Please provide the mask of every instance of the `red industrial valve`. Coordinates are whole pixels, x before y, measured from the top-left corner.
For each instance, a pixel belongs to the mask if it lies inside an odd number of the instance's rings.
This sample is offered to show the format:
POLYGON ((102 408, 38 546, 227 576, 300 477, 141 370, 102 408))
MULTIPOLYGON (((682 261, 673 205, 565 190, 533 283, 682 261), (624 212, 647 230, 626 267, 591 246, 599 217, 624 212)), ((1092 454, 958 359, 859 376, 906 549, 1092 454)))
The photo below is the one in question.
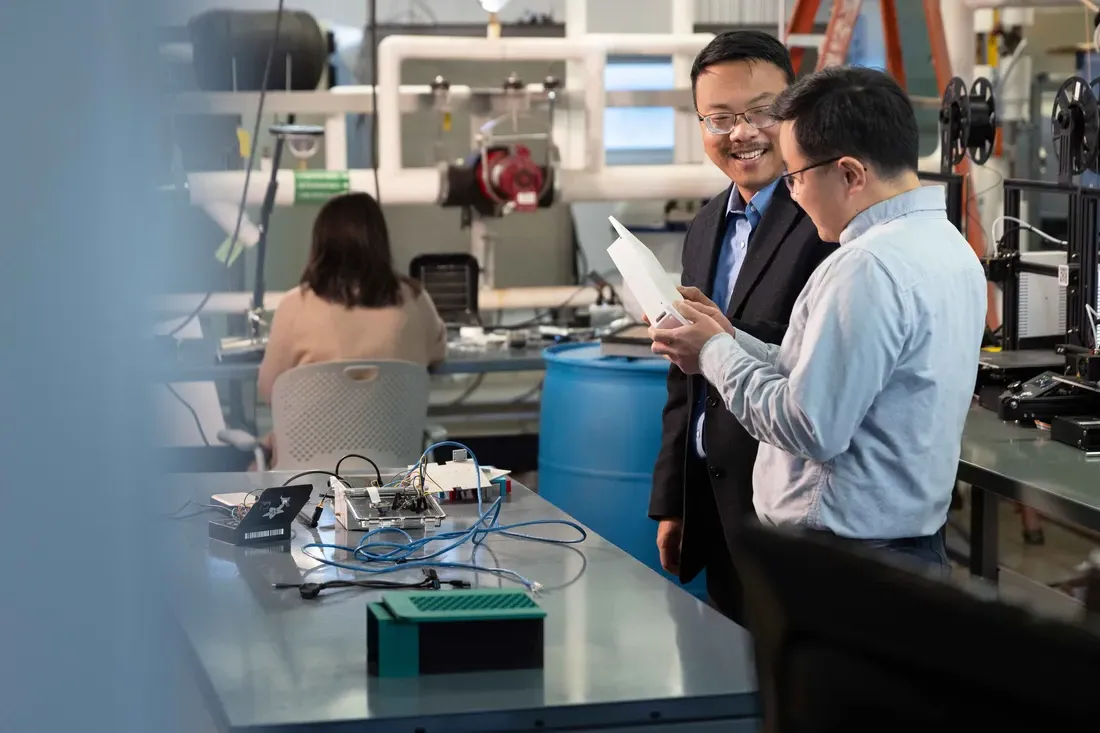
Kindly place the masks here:
POLYGON ((553 205, 553 183, 554 170, 548 165, 539 165, 533 158, 529 148, 521 144, 487 146, 472 153, 464 160, 454 164, 443 166, 439 202, 443 207, 460 207, 469 215, 474 213, 487 217, 498 217, 513 212, 530 212, 553 205))
POLYGON ((477 176, 482 192, 491 200, 498 202, 508 210, 523 212, 528 212, 537 210, 543 189, 544 177, 543 169, 532 159, 530 150, 526 146, 516 145, 510 150, 506 148, 494 148, 489 150, 485 159, 480 159, 477 168, 477 176))

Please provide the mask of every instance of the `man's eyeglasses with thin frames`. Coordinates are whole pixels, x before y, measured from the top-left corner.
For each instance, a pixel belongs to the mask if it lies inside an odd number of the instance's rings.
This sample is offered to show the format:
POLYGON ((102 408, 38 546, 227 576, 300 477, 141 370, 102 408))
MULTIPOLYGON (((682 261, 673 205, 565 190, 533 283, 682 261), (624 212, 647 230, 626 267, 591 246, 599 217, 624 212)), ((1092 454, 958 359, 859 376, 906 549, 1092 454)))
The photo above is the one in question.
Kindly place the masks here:
POLYGON ((729 135, 738 124, 739 119, 743 118, 753 129, 762 129, 772 126, 778 121, 770 115, 770 106, 761 106, 747 110, 742 113, 722 112, 698 117, 710 133, 718 135, 729 135))
MULTIPOLYGON (((785 172, 780 175, 789 190, 793 192, 795 180, 794 176, 803 174, 808 171, 834 163, 846 156, 836 156, 813 164, 792 172, 785 172)), ((801 178, 798 178, 799 182, 801 182, 801 178)))

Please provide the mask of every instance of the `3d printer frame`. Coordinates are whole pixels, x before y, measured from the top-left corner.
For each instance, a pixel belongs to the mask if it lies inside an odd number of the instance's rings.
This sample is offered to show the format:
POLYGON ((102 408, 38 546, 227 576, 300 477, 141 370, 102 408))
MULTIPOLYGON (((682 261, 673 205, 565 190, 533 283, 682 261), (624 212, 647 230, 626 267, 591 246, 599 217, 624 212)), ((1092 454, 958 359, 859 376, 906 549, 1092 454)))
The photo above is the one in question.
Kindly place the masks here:
POLYGON ((1012 351, 1021 349, 1019 330, 1020 275, 1026 273, 1058 278, 1060 284, 1067 289, 1065 334, 1052 347, 1066 347, 1067 356, 1081 353, 1094 347, 1085 304, 1095 304, 1098 290, 1097 267, 1100 256, 1100 229, 1097 222, 1100 209, 1100 190, 1080 187, 1072 184, 1012 179, 1005 179, 1004 184, 1004 212, 1006 223, 997 254, 986 261, 988 278, 1002 287, 1002 350, 1012 351), (1026 192, 1059 194, 1068 198, 1068 233, 1066 247, 1067 261, 1065 266, 1055 266, 1023 261, 1020 256, 1020 233, 1023 228, 1007 217, 1020 219, 1022 195, 1026 192))
POLYGON ((945 188, 946 204, 946 211, 948 219, 961 233, 965 234, 963 223, 965 207, 964 184, 964 176, 948 171, 939 173, 923 172, 918 172, 918 179, 922 181, 942 184, 945 188))

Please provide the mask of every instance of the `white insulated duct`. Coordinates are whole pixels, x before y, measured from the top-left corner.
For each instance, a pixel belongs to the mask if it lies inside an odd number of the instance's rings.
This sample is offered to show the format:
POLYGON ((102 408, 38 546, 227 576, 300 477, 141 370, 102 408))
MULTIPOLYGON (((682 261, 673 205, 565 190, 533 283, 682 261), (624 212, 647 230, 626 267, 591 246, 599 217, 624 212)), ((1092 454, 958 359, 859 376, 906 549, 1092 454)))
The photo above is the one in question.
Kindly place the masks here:
MULTIPOLYGON (((567 170, 561 171, 561 201, 566 202, 586 202, 684 198, 708 198, 729 184, 723 173, 708 162, 700 164, 625 166, 606 167, 595 173, 567 170)), ((433 168, 416 168, 390 173, 379 172, 379 182, 387 205, 427 205, 437 203, 441 178, 440 172, 433 168)), ((189 174, 188 181, 192 204, 203 205, 212 202, 224 202, 240 196, 245 176, 243 170, 189 174)), ((296 204, 295 171, 283 168, 278 175, 278 187, 275 204, 279 206, 290 206, 296 204)), ((369 169, 348 170, 348 190, 375 194, 373 171, 369 169)), ((247 203, 254 206, 262 204, 268 182, 253 175, 249 188, 247 203)))
MULTIPOLYGON (((567 286, 522 287, 499 289, 481 289, 478 296, 480 308, 484 310, 539 310, 559 307, 568 301, 568 306, 579 307, 595 304, 598 293, 597 288, 571 285, 567 286)), ((204 315, 245 313, 251 306, 251 292, 219 292, 212 295, 203 310, 204 315)), ((186 314, 196 307, 203 296, 189 293, 160 296, 154 303, 155 310, 165 316, 186 314)), ((264 299, 264 308, 268 311, 275 311, 282 299, 284 292, 266 292, 264 299)))
MULTIPOLYGON (((385 190, 385 204, 431 204, 437 201, 441 177, 440 172, 434 168, 418 168, 384 176, 380 175, 380 186, 385 190)), ((188 184, 191 204, 199 205, 214 201, 239 200, 244 185, 245 171, 223 171, 219 172, 196 173, 188 175, 188 184)), ((277 178, 278 186, 275 202, 276 206, 288 206, 296 204, 296 170, 279 169, 277 178)), ((349 191, 366 192, 376 196, 372 169, 357 169, 347 171, 349 191)), ((247 204, 257 206, 262 204, 267 186, 267 176, 253 174, 249 184, 247 204)))

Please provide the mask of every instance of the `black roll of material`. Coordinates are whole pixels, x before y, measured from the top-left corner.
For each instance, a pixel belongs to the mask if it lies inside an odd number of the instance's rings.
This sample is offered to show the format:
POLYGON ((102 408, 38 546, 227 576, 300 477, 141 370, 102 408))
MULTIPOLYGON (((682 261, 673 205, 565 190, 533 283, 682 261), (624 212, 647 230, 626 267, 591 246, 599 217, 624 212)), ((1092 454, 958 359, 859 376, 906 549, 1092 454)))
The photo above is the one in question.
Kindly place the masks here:
MULTIPOLYGON (((276 26, 277 12, 212 10, 193 17, 187 25, 193 49, 193 66, 198 88, 203 91, 260 91, 263 83, 264 70, 276 26), (234 65, 237 84, 234 88, 234 65)), ((311 14, 299 11, 284 11, 268 81, 268 91, 311 91, 317 89, 327 64, 329 52, 327 37, 311 14)))

